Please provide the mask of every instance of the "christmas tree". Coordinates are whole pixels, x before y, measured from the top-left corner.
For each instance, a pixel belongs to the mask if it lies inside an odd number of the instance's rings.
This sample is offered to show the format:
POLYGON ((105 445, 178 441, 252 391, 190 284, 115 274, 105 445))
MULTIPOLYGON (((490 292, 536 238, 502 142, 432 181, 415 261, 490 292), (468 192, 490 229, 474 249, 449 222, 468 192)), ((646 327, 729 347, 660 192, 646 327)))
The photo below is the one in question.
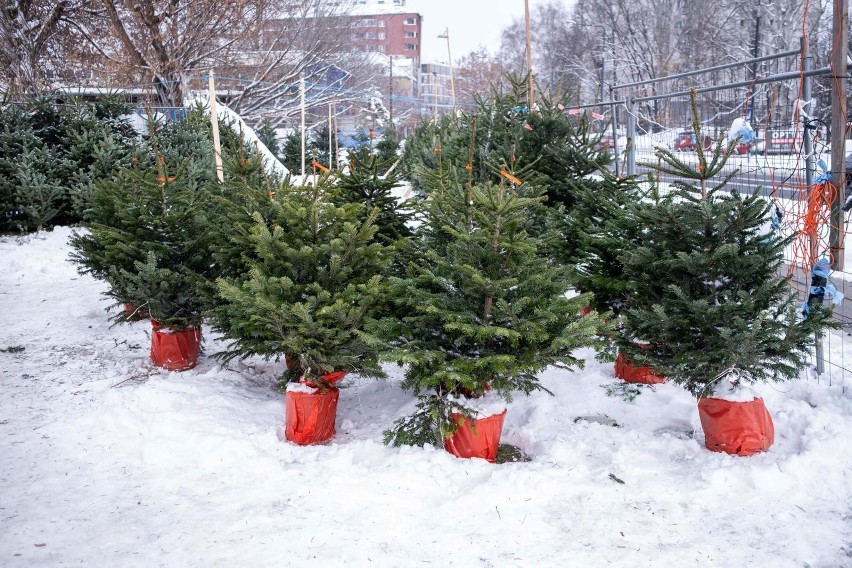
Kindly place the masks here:
MULTIPOLYGON (((746 196, 727 185, 734 171, 717 182, 736 141, 723 148, 720 143, 710 155, 698 146, 698 167, 684 162, 668 150, 658 150, 658 171, 678 178, 667 189, 655 181, 650 198, 629 206, 629 213, 637 227, 631 242, 625 242, 622 257, 625 278, 630 282, 628 306, 621 314, 622 328, 618 338, 619 349, 640 365, 647 365, 670 380, 683 385, 698 398, 712 395, 715 379, 732 368, 745 383, 795 378, 804 366, 816 331, 826 325, 826 313, 818 308, 803 320, 787 280, 779 276, 785 246, 790 241, 768 230, 770 205, 761 197, 759 187, 746 196)), ((698 114, 694 108, 693 131, 700 133, 698 114)))
POLYGON ((371 152, 366 146, 349 151, 349 171, 340 176, 334 188, 334 200, 338 203, 359 203, 364 205, 363 212, 365 218, 376 207, 379 212, 375 222, 378 228, 377 238, 386 245, 410 236, 411 232, 406 224, 413 215, 405 210, 409 206, 401 205, 393 194, 393 189, 400 184, 400 177, 395 170, 387 174, 390 164, 371 152))
MULTIPOLYGON (((204 123, 203 115, 191 113, 184 122, 152 126, 153 135, 149 143, 141 146, 130 168, 117 171, 115 176, 98 180, 94 186, 87 232, 76 233, 71 240, 73 261, 79 264, 81 273, 88 273, 109 283, 111 289, 106 293, 120 304, 130 304, 159 322, 162 327, 185 328, 199 326, 201 319, 201 302, 198 291, 212 269, 204 237, 208 222, 202 213, 208 210, 214 177, 209 125, 204 123)), ((130 314, 120 311, 116 319, 123 322, 130 314)))
POLYGON ((594 293, 591 307, 601 313, 610 311, 617 315, 626 305, 629 283, 625 277, 620 257, 624 247, 633 242, 638 228, 626 215, 627 208, 638 201, 644 193, 634 178, 617 177, 603 168, 600 172, 600 179, 588 179, 574 185, 570 192, 577 197, 570 215, 549 217, 551 232, 548 250, 560 251, 553 255, 559 258, 568 258, 576 270, 574 280, 577 291, 594 293))
POLYGON ((499 183, 474 181, 471 169, 445 167, 424 181, 431 197, 416 243, 420 253, 420 261, 410 263, 405 277, 392 279, 395 316, 382 319, 376 332, 391 344, 387 357, 407 366, 403 387, 412 390, 419 398, 417 413, 402 419, 386 435, 386 441, 396 444, 439 444, 457 428, 454 412, 470 417, 472 413, 464 401, 492 390, 509 402, 515 390, 526 394, 543 388, 535 374, 552 364, 568 368, 582 364, 573 356, 576 348, 595 344, 600 321, 595 313, 585 317, 577 315, 590 298, 586 295, 567 298, 570 286, 569 271, 540 254, 540 240, 526 233, 531 207, 540 201, 541 189, 516 187, 521 181, 503 165, 499 183))
POLYGON ((251 256, 245 259, 248 270, 242 277, 219 279, 220 305, 211 313, 214 325, 233 341, 224 359, 257 355, 276 360, 286 356, 295 367, 281 377, 283 382, 304 378, 321 387, 329 386, 325 374, 340 371, 380 375, 376 354, 363 331, 365 323, 384 301, 385 293, 381 275, 389 262, 387 249, 375 240, 377 209, 365 217, 359 204, 335 205, 328 196, 329 178, 322 178, 316 186, 292 187, 285 184, 275 189, 267 220, 259 213, 254 213, 255 224, 251 231, 251 256))

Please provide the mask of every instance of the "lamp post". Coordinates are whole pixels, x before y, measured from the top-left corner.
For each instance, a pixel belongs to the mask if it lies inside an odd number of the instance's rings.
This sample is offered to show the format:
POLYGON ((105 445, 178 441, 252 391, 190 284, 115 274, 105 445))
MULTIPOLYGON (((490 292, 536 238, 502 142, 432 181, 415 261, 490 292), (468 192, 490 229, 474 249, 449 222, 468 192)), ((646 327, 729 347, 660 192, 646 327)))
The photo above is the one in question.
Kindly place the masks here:
POLYGON ((451 93, 453 114, 455 113, 456 103, 454 84, 453 69, 450 46, 450 40, 449 35, 448 28, 445 28, 445 32, 437 36, 438 38, 447 40, 448 59, 450 76, 451 93))
POLYGON ((393 115, 393 55, 389 54, 389 116, 390 128, 394 130, 393 115))

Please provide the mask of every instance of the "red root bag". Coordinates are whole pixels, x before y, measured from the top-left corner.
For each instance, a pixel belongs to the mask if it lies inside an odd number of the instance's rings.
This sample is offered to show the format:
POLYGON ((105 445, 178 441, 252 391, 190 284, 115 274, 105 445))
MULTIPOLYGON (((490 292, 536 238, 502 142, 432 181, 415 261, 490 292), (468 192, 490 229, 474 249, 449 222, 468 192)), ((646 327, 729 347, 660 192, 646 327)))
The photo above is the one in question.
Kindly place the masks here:
POLYGON ((665 382, 665 378, 657 374, 650 367, 638 367, 630 363, 626 354, 620 353, 616 359, 615 368, 615 372, 617 377, 629 383, 656 384, 665 382))
POLYGON ((505 409, 502 413, 482 418, 474 419, 473 423, 460 414, 454 412, 451 416, 459 425, 458 429, 448 438, 444 442, 445 450, 454 455, 461 458, 482 458, 492 463, 496 460, 506 411, 505 409))
POLYGON ((705 444, 708 449, 742 456, 746 456, 765 451, 774 443, 774 426, 770 415, 762 399, 756 397, 753 401, 737 402, 714 398, 701 398, 698 403, 699 416, 705 435, 705 444))
POLYGON ((201 337, 201 331, 197 328, 188 328, 184 330, 161 329, 159 323, 152 320, 152 333, 150 358, 156 366, 173 371, 181 371, 193 368, 197 363, 200 349, 201 337))
POLYGON ((308 445, 320 443, 331 439, 335 434, 335 424, 337 408, 339 397, 339 389, 331 387, 326 393, 319 390, 313 393, 293 391, 287 391, 285 397, 285 433, 286 439, 300 445, 308 445))

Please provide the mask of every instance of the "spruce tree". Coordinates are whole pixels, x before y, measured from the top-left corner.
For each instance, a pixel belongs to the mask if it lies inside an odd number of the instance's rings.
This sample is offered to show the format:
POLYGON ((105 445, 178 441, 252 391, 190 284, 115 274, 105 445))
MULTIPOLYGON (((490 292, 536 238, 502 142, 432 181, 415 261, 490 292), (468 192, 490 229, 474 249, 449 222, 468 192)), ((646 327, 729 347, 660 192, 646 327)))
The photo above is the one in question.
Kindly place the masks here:
POLYGON ((412 214, 406 210, 407 205, 401 205, 393 194, 393 189, 400 184, 400 178, 396 171, 386 174, 391 164, 370 152, 366 146, 349 151, 349 171, 340 176, 333 191, 333 198, 338 203, 359 203, 364 205, 362 216, 366 217, 375 207, 379 211, 375 222, 378 228, 377 237, 383 244, 390 244, 410 236, 411 232, 406 224, 411 218, 412 214))
MULTIPOLYGON (((119 170, 114 176, 95 181, 86 232, 75 233, 71 240, 73 261, 79 264, 79 270, 104 280, 111 286, 107 295, 121 304, 132 304, 166 327, 184 328, 200 325, 202 299, 199 293, 213 268, 204 238, 209 221, 205 218, 215 177, 209 128, 200 113, 190 112, 183 122, 151 126, 152 138, 148 143, 140 144, 129 168, 119 170)), ((116 320, 125 321, 127 314, 119 311, 116 320)))
POLYGON ((244 277, 224 278, 218 281, 221 300, 212 315, 214 326, 233 342, 223 355, 225 359, 255 355, 277 360, 286 356, 296 362, 296 368, 282 376, 282 383, 303 378, 322 387, 329 386, 322 375, 336 371, 357 372, 370 375, 381 375, 374 347, 370 346, 363 331, 365 323, 382 303, 385 294, 381 276, 389 261, 386 249, 375 239, 377 210, 364 218, 359 204, 335 205, 328 197, 329 179, 324 177, 317 186, 292 187, 285 184, 277 188, 272 200, 268 219, 254 212, 255 224, 251 232, 252 256, 245 259, 248 270, 244 277))
POLYGON ((594 293, 591 307, 599 312, 612 312, 616 315, 626 306, 629 284, 625 276, 621 259, 624 247, 630 245, 639 229, 630 219, 626 212, 629 206, 638 202, 645 193, 634 178, 617 177, 604 168, 600 173, 600 179, 587 179, 573 185, 571 192, 577 199, 570 215, 549 217, 551 232, 548 241, 548 250, 557 251, 554 256, 570 259, 569 264, 575 267, 574 283, 578 291, 594 293))
MULTIPOLYGON (((619 348, 638 364, 649 366, 675 383, 683 385, 698 398, 712 395, 715 378, 733 368, 744 383, 795 378, 804 366, 816 331, 827 324, 827 314, 819 308, 803 320, 787 280, 779 276, 784 248, 790 241, 769 230, 770 206, 757 189, 745 195, 727 185, 734 172, 721 177, 726 162, 734 147, 734 140, 726 148, 719 143, 710 155, 698 146, 698 167, 685 163, 669 150, 657 150, 658 171, 677 178, 667 189, 654 182, 650 198, 631 205, 628 212, 636 226, 632 242, 625 242, 622 257, 625 278, 630 282, 628 306, 621 314, 622 327, 618 339, 619 348)), ((693 131, 700 133, 698 115, 694 108, 693 131)))
POLYGON ((451 415, 456 412, 471 416, 463 397, 477 397, 490 388, 509 402, 515 390, 526 394, 543 388, 536 375, 550 364, 568 368, 583 364, 573 356, 576 348, 596 344, 600 321, 597 315, 578 316, 590 296, 565 297, 571 283, 568 268, 554 263, 540 253, 540 240, 525 232, 531 207, 539 201, 541 192, 529 187, 522 192, 505 178, 500 182, 474 182, 471 170, 445 168, 426 181, 431 196, 417 242, 421 260, 409 264, 405 277, 392 279, 395 316, 382 319, 376 332, 390 343, 387 358, 407 365, 403 387, 413 391, 419 398, 417 413, 398 421, 385 440, 397 444, 439 444, 458 427, 451 415))

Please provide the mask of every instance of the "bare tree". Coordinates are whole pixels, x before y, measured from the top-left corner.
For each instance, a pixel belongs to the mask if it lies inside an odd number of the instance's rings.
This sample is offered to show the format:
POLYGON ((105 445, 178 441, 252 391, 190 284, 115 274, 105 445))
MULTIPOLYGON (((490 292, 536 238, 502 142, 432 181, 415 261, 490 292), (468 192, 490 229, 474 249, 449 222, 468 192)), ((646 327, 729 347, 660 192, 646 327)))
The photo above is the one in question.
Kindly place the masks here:
POLYGON ((503 62, 498 56, 490 54, 485 48, 479 48, 461 57, 456 65, 455 76, 457 103, 463 107, 473 103, 477 95, 484 95, 495 89, 499 92, 504 85, 505 78, 503 62))
MULTIPOLYGON (((561 93, 586 81, 592 74, 584 63, 588 48, 587 39, 581 28, 577 26, 572 12, 560 2, 552 0, 535 6, 530 15, 533 33, 531 39, 533 55, 533 69, 537 86, 545 92, 561 93)), ((506 70, 518 76, 526 75, 525 34, 524 19, 516 19, 510 26, 504 29, 501 40, 500 56, 506 70)))
POLYGON ((130 66, 142 78, 151 82, 156 90, 160 103, 165 106, 181 106, 183 93, 182 82, 189 73, 205 71, 214 60, 225 57, 246 32, 257 28, 266 3, 262 0, 99 0, 102 19, 89 26, 87 36, 91 43, 106 60, 130 66), (102 33, 104 24, 111 33, 102 33))
POLYGON ((227 84, 237 93, 231 102, 243 115, 267 120, 276 125, 287 122, 300 111, 300 80, 305 81, 307 105, 323 115, 330 103, 344 109, 348 103, 362 99, 380 84, 387 81, 383 73, 384 66, 375 64, 366 52, 354 50, 351 39, 351 21, 347 14, 352 5, 350 0, 306 0, 302 1, 279 2, 277 10, 262 23, 259 34, 244 40, 239 46, 239 60, 234 60, 230 70, 239 74, 227 84))
POLYGON ((90 2, 82 0, 6 0, 0 9, 0 68, 8 93, 12 95, 35 95, 43 91, 47 86, 48 67, 56 62, 55 50, 57 38, 73 26, 73 20, 90 2))

